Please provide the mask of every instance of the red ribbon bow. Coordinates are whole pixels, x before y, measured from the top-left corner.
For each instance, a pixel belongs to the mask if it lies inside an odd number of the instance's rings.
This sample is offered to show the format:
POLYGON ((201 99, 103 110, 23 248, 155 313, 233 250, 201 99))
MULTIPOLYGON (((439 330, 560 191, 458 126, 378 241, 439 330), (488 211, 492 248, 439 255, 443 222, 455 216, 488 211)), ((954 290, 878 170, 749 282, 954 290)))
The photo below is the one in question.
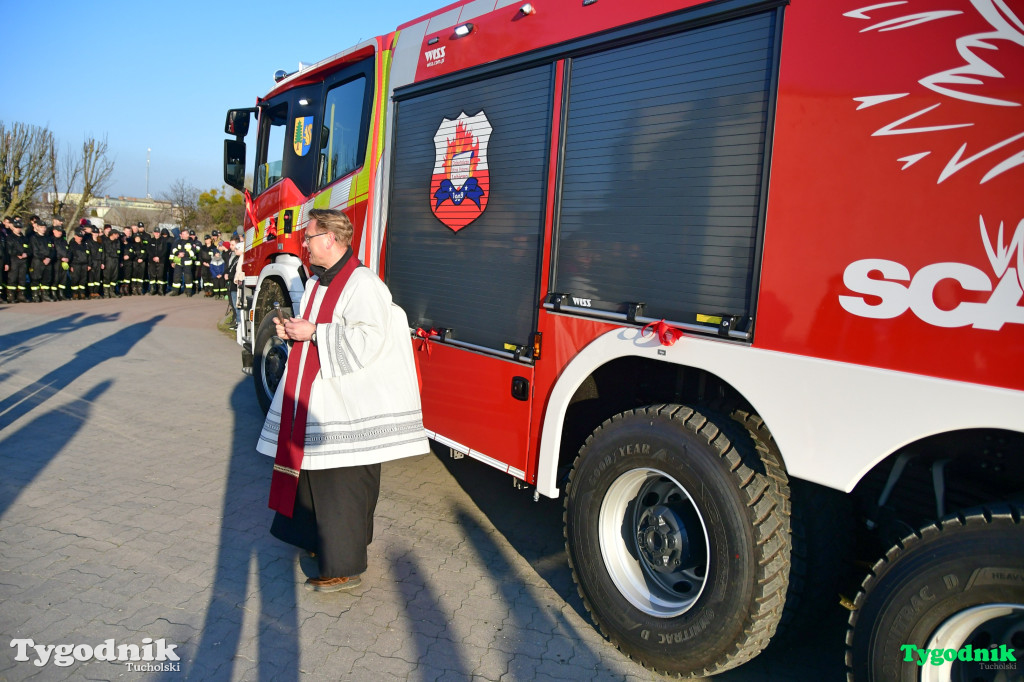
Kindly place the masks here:
POLYGON ((641 336, 644 337, 649 329, 656 333, 661 344, 665 346, 672 346, 683 334, 682 330, 673 327, 669 325, 663 319, 657 322, 653 322, 643 327, 641 331, 641 336))
POLYGON ((433 327, 428 331, 421 328, 417 328, 414 335, 420 340, 419 350, 426 349, 429 356, 431 352, 430 347, 430 341, 429 337, 432 335, 439 335, 439 331, 433 327))

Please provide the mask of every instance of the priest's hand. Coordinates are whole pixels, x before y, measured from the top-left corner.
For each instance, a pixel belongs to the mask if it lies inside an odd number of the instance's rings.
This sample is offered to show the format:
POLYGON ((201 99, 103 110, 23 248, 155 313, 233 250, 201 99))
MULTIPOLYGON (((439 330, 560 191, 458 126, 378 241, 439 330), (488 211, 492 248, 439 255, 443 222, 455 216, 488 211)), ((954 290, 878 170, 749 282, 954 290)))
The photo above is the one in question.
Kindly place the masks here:
POLYGON ((282 322, 277 318, 276 324, 278 335, 283 339, 295 341, 308 341, 311 337, 316 328, 314 324, 302 318, 287 318, 282 322))

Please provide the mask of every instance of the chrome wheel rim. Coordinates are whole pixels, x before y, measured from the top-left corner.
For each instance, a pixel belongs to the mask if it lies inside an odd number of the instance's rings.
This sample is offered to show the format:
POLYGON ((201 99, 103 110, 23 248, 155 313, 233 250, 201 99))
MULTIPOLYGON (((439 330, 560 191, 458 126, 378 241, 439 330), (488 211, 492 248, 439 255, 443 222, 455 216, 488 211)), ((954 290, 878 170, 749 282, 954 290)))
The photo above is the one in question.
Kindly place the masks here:
POLYGON ((709 544, 706 524, 689 493, 677 480, 656 468, 639 468, 622 474, 611 485, 602 503, 598 519, 598 528, 602 557, 611 579, 619 591, 634 607, 651 616, 662 618, 676 617, 690 609, 703 591, 709 570, 709 544))
POLYGON ((271 336, 264 345, 262 352, 262 383, 267 395, 273 397, 282 378, 283 378, 288 355, 288 347, 286 342, 277 336, 271 336))

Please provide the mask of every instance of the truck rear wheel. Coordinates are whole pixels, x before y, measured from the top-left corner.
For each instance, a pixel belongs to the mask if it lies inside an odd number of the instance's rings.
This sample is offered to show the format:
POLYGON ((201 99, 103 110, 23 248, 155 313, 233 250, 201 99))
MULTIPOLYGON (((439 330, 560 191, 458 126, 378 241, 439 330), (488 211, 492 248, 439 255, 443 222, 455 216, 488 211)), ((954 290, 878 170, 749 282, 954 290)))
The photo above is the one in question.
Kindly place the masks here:
POLYGON ((878 561, 864 581, 849 620, 846 660, 850 679, 858 682, 1011 680, 1017 679, 1024 664, 1018 659, 1024 647, 1024 529, 1021 504, 971 510, 950 516, 903 539, 878 561), (1016 661, 949 661, 946 652, 964 650, 969 645, 972 652, 995 647, 997 652, 1016 649, 1016 661), (940 650, 938 660, 930 652, 923 663, 917 650, 940 650))
POLYGON ((781 618, 789 571, 790 546, 786 475, 777 463, 759 456, 748 435, 727 417, 708 417, 684 405, 659 405, 622 413, 604 422, 588 439, 572 467, 565 503, 565 535, 570 564, 584 603, 603 633, 624 653, 657 671, 686 675, 709 675, 735 667, 752 658, 767 645, 781 618))
POLYGON ((287 343, 276 335, 275 323, 273 314, 266 314, 262 320, 255 336, 253 366, 252 373, 257 399, 264 413, 268 412, 275 392, 279 383, 283 378, 289 351, 287 343))

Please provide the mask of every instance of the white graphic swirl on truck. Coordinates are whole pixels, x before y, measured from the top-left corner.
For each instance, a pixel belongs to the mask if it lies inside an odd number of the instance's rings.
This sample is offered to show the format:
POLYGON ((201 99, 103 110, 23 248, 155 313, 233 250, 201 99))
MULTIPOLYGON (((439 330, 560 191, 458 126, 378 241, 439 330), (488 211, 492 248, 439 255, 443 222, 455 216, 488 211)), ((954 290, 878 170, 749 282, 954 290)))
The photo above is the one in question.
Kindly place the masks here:
MULTIPOLYGON (((1007 323, 1024 324, 1024 216, 990 216, 986 222, 985 207, 980 206, 978 224, 981 242, 992 273, 962 262, 942 262, 926 265, 913 273, 902 263, 882 258, 859 259, 845 267, 843 284, 856 295, 841 295, 838 302, 848 313, 865 318, 892 319, 909 311, 928 324, 940 327, 963 327, 999 331, 1007 323), (966 292, 981 292, 950 307, 935 304, 934 288, 949 279, 966 292)), ((922 78, 917 82, 937 95, 934 102, 912 112, 900 110, 897 118, 873 132, 872 137, 906 136, 919 147, 896 159, 904 172, 932 154, 931 143, 955 130, 970 129, 988 136, 985 143, 972 150, 965 141, 943 162, 935 183, 940 184, 969 167, 980 170, 979 186, 1024 164, 1024 114, 1014 119, 1021 127, 1009 130, 977 130, 976 121, 945 117, 942 105, 953 99, 983 107, 1021 107, 1023 103, 1006 97, 1007 65, 1024 63, 1024 23, 1002 0, 971 0, 971 6, 990 29, 956 38, 956 52, 963 62, 922 78)), ((866 23, 860 33, 916 30, 932 22, 956 21, 966 13, 959 10, 913 11, 908 2, 885 2, 849 12, 843 16, 866 23)), ((874 94, 856 98, 858 111, 908 98, 910 92, 874 94)))

